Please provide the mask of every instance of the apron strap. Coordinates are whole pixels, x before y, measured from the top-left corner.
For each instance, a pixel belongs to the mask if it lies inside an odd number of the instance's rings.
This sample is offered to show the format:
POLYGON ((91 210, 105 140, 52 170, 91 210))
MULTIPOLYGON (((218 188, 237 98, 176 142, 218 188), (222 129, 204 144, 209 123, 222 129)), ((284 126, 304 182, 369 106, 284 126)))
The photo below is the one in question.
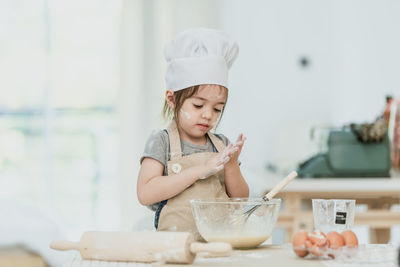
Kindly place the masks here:
POLYGON ((170 145, 170 158, 171 160, 175 159, 180 158, 182 157, 182 153, 180 137, 179 134, 175 120, 172 120, 170 124, 167 129, 168 135, 169 135, 170 145))
POLYGON ((218 152, 222 152, 225 148, 226 147, 222 141, 220 139, 210 132, 209 131, 208 135, 211 141, 217 150, 218 152))

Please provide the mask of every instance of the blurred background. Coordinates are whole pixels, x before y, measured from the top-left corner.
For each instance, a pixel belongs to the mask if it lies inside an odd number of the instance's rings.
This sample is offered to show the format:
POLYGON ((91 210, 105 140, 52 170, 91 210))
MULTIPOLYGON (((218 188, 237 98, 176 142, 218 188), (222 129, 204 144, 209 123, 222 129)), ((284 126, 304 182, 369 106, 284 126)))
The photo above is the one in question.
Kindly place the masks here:
MULTIPOLYGON (((36 209, 55 224, 61 235, 77 239, 84 230, 115 230, 152 229, 153 212, 137 203, 136 184, 140 157, 147 139, 154 129, 162 129, 166 124, 161 115, 165 86, 164 77, 166 66, 163 56, 163 45, 178 33, 192 27, 218 28, 231 34, 240 46, 240 53, 230 72, 230 89, 227 107, 217 132, 223 133, 232 140, 242 131, 248 138, 240 158, 244 174, 267 169, 282 176, 318 151, 319 145, 309 136, 312 127, 340 127, 345 124, 372 122, 384 112, 387 96, 399 97, 400 87, 400 37, 398 30, 400 23, 400 2, 393 0, 326 1, 314 0, 299 1, 173 0, 80 0, 61 1, 55 0, 0 0, 0 197, 3 204, 2 216, 9 218, 8 228, 17 225, 15 220, 22 220, 28 229, 31 224, 28 217, 18 215, 15 211, 36 209)), ((252 195, 256 195, 254 188, 267 176, 247 175, 252 195)), ((273 242, 283 242, 277 235, 273 242)))

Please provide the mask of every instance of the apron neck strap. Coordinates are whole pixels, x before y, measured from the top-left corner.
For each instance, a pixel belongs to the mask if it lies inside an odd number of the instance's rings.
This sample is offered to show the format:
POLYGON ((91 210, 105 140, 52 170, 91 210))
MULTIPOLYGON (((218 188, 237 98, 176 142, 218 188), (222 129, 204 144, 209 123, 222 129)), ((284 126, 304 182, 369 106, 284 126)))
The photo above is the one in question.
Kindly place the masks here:
POLYGON ((216 148, 218 152, 222 152, 225 148, 225 146, 223 142, 217 137, 213 134, 209 132, 208 135, 208 136, 215 147, 216 148))
POLYGON ((170 156, 171 160, 182 157, 181 141, 180 140, 179 132, 177 128, 176 121, 174 120, 173 119, 167 129, 168 134, 170 142, 170 156))
MULTIPOLYGON (((170 156, 171 160, 179 158, 181 158, 183 153, 182 152, 181 142, 178 129, 177 128, 176 122, 177 121, 173 120, 168 127, 167 130, 170 142, 170 156)), ((211 133, 207 133, 209 138, 217 150, 218 152, 222 152, 224 150, 225 146, 223 142, 217 137, 215 135, 211 133)))

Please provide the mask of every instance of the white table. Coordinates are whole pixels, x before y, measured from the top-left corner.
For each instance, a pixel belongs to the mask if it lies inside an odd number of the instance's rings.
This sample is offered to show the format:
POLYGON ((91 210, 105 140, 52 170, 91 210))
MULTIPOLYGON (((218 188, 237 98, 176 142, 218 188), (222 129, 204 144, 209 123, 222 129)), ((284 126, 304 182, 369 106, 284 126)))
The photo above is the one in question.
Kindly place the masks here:
MULTIPOLYGON (((361 258, 356 256, 352 263, 346 263, 335 260, 317 259, 309 256, 305 259, 297 257, 293 251, 291 244, 286 244, 282 245, 263 245, 257 248, 248 250, 234 250, 231 256, 227 257, 211 258, 207 257, 197 256, 195 260, 191 266, 204 267, 212 266, 223 267, 244 267, 242 266, 254 267, 275 266, 290 267, 294 266, 299 267, 360 267, 364 266, 373 267, 396 267, 395 262, 395 252, 393 248, 389 247, 385 247, 379 251, 372 245, 371 251, 375 251, 375 255, 372 255, 373 261, 367 259, 367 263, 362 256, 363 263, 357 262, 361 258), (377 261, 378 256, 386 261, 377 261)), ((97 261, 81 260, 78 255, 77 257, 64 265, 62 267, 149 267, 154 266, 177 267, 187 266, 184 264, 166 264, 156 263, 150 264, 129 262, 113 262, 97 261)))

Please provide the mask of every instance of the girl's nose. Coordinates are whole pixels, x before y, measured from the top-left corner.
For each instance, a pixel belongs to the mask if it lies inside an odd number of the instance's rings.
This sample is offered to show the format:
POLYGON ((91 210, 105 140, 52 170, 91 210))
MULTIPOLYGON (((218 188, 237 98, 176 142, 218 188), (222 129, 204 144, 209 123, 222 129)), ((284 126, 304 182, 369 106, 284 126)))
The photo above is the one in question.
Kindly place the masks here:
POLYGON ((210 110, 206 109, 204 109, 202 116, 202 117, 206 119, 210 119, 212 115, 212 112, 210 110))

